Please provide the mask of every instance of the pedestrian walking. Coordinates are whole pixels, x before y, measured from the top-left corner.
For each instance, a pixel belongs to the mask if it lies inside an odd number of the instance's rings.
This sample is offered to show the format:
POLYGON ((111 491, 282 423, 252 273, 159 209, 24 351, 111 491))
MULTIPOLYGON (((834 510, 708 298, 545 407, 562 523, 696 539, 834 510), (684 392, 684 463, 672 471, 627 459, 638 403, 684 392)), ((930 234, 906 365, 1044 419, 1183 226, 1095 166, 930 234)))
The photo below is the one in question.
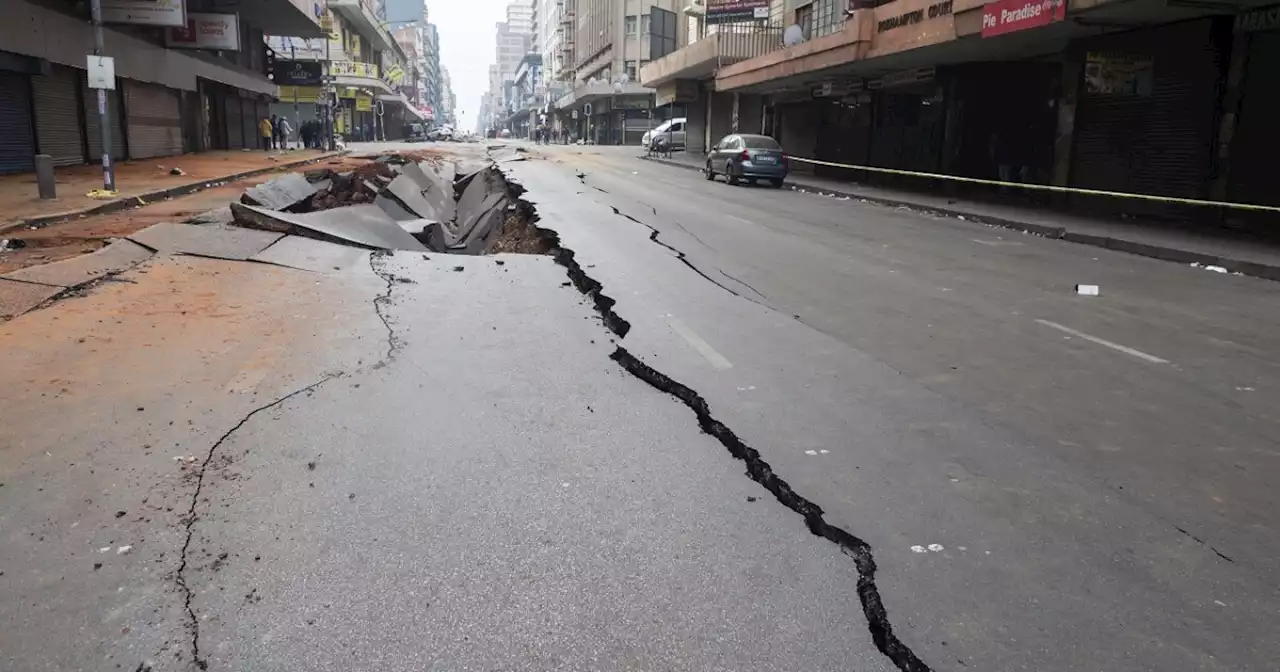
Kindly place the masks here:
POLYGON ((291 137, 293 130, 291 125, 286 117, 280 117, 276 129, 277 144, 279 149, 286 150, 291 148, 291 137))
POLYGON ((264 150, 272 150, 272 138, 274 129, 272 120, 268 117, 263 117, 259 123, 259 130, 263 145, 264 150))

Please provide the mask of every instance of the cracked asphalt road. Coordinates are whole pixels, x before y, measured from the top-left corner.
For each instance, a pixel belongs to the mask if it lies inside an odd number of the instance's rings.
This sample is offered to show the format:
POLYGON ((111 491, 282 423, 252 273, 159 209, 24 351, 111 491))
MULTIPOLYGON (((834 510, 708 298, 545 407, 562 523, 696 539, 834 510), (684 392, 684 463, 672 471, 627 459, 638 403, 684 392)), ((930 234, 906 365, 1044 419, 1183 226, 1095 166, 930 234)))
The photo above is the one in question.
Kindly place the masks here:
POLYGON ((1098 670, 1271 670, 1277 658, 1272 476, 1276 445, 1274 283, 1218 275, 911 213, 776 191, 730 188, 608 148, 550 148, 542 160, 502 164, 566 251, 557 257, 466 258, 399 253, 329 274, 188 257, 160 258, 89 294, 0 325, 8 413, 0 438, 0 664, 14 670, 585 670, 1098 670), (1167 360, 1158 365, 1041 323, 1048 322, 1167 360), (1104 297, 1079 300, 1065 288, 1097 279, 1104 297))

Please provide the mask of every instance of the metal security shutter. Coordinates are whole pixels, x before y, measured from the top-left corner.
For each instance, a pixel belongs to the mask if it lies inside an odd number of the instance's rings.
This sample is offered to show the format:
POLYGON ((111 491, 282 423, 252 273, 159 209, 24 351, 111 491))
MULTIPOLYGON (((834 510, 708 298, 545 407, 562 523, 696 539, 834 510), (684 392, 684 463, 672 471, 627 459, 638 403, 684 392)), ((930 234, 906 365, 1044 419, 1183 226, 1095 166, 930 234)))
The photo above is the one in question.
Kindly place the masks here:
POLYGON ((262 148, 262 141, 258 129, 258 120, 253 99, 240 98, 241 110, 242 131, 245 138, 245 147, 253 149, 262 148))
POLYGON ((238 96, 228 96, 224 98, 226 114, 225 123, 228 143, 227 144, 228 149, 240 149, 246 146, 245 142, 240 99, 238 96))
POLYGON ((129 80, 125 82, 125 106, 127 113, 127 127, 130 155, 134 159, 173 155, 183 153, 180 102, 178 92, 161 86, 129 80))
MULTIPOLYGON (((102 154, 100 122, 98 107, 98 91, 88 88, 86 80, 81 75, 81 81, 85 113, 85 132, 89 150, 88 163, 93 164, 100 164, 102 154)), ((124 136, 117 91, 109 90, 105 91, 112 128, 111 137, 111 157, 117 160, 125 156, 124 136)))
POLYGON ((62 66, 54 66, 50 76, 32 76, 32 85, 36 114, 36 133, 39 152, 51 156, 55 165, 76 165, 86 163, 84 135, 81 123, 82 112, 78 92, 78 72, 62 66))
POLYGON ((34 170, 35 143, 32 128, 30 91, 27 77, 21 74, 0 70, 0 173, 24 172, 34 170))
POLYGON ((1275 74, 1280 67, 1280 31, 1250 35, 1238 121, 1231 147, 1229 172, 1230 176, 1229 196, 1232 201, 1266 205, 1280 205, 1280 191, 1276 184, 1276 151, 1280 144, 1280 91, 1275 85, 1275 74))
POLYGON ((1214 35, 1212 20, 1205 19, 1101 38, 1089 44, 1088 49, 1136 54, 1152 59, 1151 85, 1149 95, 1091 94, 1083 90, 1077 110, 1075 149, 1073 153, 1072 186, 1192 198, 1204 196, 1212 160, 1215 107, 1219 94, 1218 81, 1224 67, 1224 53, 1214 35))

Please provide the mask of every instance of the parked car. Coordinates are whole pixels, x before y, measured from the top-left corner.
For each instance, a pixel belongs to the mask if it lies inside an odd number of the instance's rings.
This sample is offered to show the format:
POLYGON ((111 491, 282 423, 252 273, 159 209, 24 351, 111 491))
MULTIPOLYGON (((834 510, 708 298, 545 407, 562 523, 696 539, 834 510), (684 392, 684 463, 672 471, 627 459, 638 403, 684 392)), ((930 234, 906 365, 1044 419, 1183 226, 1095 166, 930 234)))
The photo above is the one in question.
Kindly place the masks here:
POLYGON ((683 149, 686 145, 686 118, 674 118, 664 122, 642 136, 642 147, 652 147, 655 139, 663 138, 669 147, 676 149, 683 149))
POLYGON ((788 157, 775 139, 764 135, 732 134, 723 138, 708 154, 705 167, 707 180, 714 180, 717 174, 724 175, 728 184, 738 184, 744 180, 754 183, 758 180, 767 180, 775 189, 783 186, 789 167, 788 157))

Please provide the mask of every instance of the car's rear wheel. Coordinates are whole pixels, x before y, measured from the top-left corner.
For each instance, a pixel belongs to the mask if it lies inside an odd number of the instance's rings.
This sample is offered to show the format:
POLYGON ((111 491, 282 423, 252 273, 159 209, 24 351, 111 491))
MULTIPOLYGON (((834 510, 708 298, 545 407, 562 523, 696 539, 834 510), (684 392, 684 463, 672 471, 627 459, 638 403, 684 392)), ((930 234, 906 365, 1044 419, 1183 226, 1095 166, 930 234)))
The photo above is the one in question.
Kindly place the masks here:
POLYGON ((735 176, 733 169, 733 165, 731 162, 726 164, 725 173, 728 184, 733 185, 737 185, 740 183, 739 178, 735 176))
POLYGON ((770 181, 771 186, 775 188, 782 188, 784 185, 784 179, 780 178, 772 179, 770 181))
POLYGON ((714 181, 715 177, 714 171, 710 162, 707 162, 705 169, 705 176, 706 180, 710 181, 714 181))

